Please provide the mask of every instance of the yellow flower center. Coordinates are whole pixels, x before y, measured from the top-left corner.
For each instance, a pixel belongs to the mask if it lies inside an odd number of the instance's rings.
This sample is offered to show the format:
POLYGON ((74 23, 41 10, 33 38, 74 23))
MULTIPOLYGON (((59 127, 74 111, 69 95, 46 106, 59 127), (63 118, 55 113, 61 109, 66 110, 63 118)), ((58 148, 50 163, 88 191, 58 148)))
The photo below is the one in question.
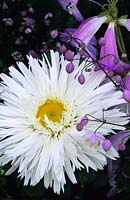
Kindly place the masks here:
POLYGON ((63 112, 67 111, 66 110, 65 105, 60 101, 56 99, 50 99, 49 101, 49 98, 46 102, 39 106, 36 116, 36 118, 38 118, 40 122, 42 125, 42 126, 46 127, 46 123, 44 119, 45 115, 46 115, 49 120, 55 122, 60 122, 62 118, 63 112))

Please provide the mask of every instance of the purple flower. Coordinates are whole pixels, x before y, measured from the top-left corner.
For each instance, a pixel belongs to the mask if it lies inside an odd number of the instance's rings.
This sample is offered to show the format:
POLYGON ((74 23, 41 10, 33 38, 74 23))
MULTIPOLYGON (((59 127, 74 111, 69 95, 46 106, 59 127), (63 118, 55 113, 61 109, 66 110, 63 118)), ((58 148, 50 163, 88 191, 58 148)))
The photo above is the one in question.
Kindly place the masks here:
POLYGON ((67 28, 63 31, 65 32, 60 32, 60 40, 64 42, 71 42, 72 38, 72 35, 76 29, 72 28, 67 28))
POLYGON ((78 0, 57 0, 60 5, 61 5, 64 10, 75 17, 78 21, 82 22, 84 19, 82 15, 77 7, 78 0))
POLYGON ((91 132, 93 133, 87 133, 83 136, 83 140, 90 140, 91 144, 95 146, 96 145, 97 145, 100 140, 105 140, 105 137, 101 134, 103 133, 97 133, 91 132))
POLYGON ((28 17, 24 17, 25 22, 27 26, 31 26, 35 24, 35 20, 32 18, 28 17))
POLYGON ((124 62, 120 60, 118 53, 116 38, 115 31, 115 23, 113 22, 109 23, 109 24, 104 36, 104 41, 105 41, 104 45, 101 46, 100 56, 100 60, 99 62, 102 66, 103 68, 111 71, 115 71, 115 73, 121 74, 125 72, 123 71, 130 69, 130 64, 124 62))
POLYGON ((115 58, 116 59, 120 60, 119 59, 117 47, 115 33, 114 26, 114 22, 111 22, 108 27, 105 33, 104 37, 105 43, 101 48, 100 57, 100 61, 99 61, 105 69, 114 70, 117 68, 117 63, 114 62, 115 58))
POLYGON ((14 24, 14 20, 13 22, 12 18, 4 18, 2 21, 4 22, 6 26, 12 26, 14 24))
POLYGON ((48 18, 52 18, 53 16, 54 15, 50 12, 49 12, 45 14, 44 19, 47 20, 48 18))
POLYGON ((88 45, 95 34, 101 26, 102 24, 106 22, 107 18, 106 16, 95 16, 90 18, 89 18, 83 22, 81 24, 72 35, 73 39, 74 37, 76 41, 77 39, 77 42, 82 43, 84 43, 87 47, 88 45))
POLYGON ((124 145, 126 143, 130 136, 130 131, 124 130, 126 131, 120 131, 115 135, 111 136, 110 140, 113 146, 116 150, 119 150, 119 145, 123 143, 124 145))
POLYGON ((33 7, 29 7, 29 10, 28 8, 29 13, 34 14, 35 14, 35 9, 34 11, 33 7))
POLYGON ((80 45, 85 44, 85 48, 88 53, 94 58, 95 58, 96 52, 96 50, 94 46, 96 46, 96 40, 94 36, 95 34, 101 26, 102 24, 106 22, 107 18, 106 16, 96 16, 92 17, 88 19, 81 23, 81 25, 76 29, 72 35, 73 40, 72 41, 73 46, 77 46, 78 47, 80 45))
POLYGON ((25 29, 25 34, 29 34, 32 33, 32 29, 28 27, 28 28, 25 29))
MULTIPOLYGON (((84 54, 83 55, 85 58, 85 54, 86 54, 84 50, 82 49, 77 48, 80 46, 76 43, 78 42, 79 44, 79 39, 77 42, 75 38, 73 38, 73 33, 77 30, 73 28, 66 28, 64 32, 60 32, 60 40, 64 42, 70 43, 72 46, 76 47, 80 54, 84 54)), ((97 43, 96 38, 93 36, 89 43, 87 49, 88 47, 88 50, 93 58, 94 56, 95 58, 95 56, 97 53, 97 51, 95 47, 97 43)), ((82 45, 81 41, 80 44, 82 45)), ((82 55, 81 56, 82 58, 82 55)))

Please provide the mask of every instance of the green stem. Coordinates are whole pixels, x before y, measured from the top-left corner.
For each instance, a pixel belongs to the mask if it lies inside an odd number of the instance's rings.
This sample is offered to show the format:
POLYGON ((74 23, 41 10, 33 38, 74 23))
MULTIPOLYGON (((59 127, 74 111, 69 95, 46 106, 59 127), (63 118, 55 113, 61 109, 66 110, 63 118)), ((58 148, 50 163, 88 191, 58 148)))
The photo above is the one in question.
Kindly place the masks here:
POLYGON ((119 26, 118 25, 116 26, 117 30, 117 35, 116 33, 117 37, 117 41, 119 49, 121 53, 122 54, 126 54, 126 57, 122 59, 124 60, 122 61, 129 62, 129 60, 128 60, 125 46, 122 34, 119 26))
POLYGON ((118 31, 117 24, 115 27, 116 37, 119 50, 121 53, 121 54, 124 53, 122 49, 122 45, 121 45, 119 36, 118 31))

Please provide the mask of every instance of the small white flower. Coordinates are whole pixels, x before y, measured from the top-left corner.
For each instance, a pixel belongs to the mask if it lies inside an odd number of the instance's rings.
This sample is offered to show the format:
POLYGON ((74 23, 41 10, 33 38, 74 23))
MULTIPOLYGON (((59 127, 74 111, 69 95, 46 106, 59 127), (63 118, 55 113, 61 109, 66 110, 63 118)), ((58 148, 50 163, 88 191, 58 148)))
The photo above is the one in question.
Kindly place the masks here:
POLYGON ((102 143, 101 136, 98 143, 93 145, 89 140, 86 140, 82 137, 89 132, 94 132, 99 126, 101 127, 97 130, 105 136, 116 129, 124 130, 123 125, 127 123, 127 119, 124 113, 119 110, 116 106, 124 102, 121 92, 116 91, 112 83, 108 83, 99 87, 105 76, 102 71, 94 72, 95 71, 87 72, 83 72, 84 63, 79 64, 77 59, 73 61, 75 68, 73 73, 69 74, 65 71, 66 65, 69 62, 64 60, 63 56, 59 57, 59 53, 51 51, 51 62, 49 62, 45 54, 42 61, 29 57, 29 66, 27 67, 21 62, 18 63, 18 69, 10 66, 10 76, 3 74, 0 76, 2 80, 1 86, 2 90, 1 97, 4 101, 0 106, 0 155, 1 153, 0 162, 2 166, 11 161, 12 168, 5 174, 10 175, 14 170, 18 169, 19 177, 24 179, 24 185, 36 185, 44 177, 44 185, 46 188, 53 187, 54 192, 60 193, 60 189, 64 190, 64 185, 66 182, 65 175, 66 173, 72 182, 72 183, 76 183, 76 179, 74 173, 76 169, 85 168, 88 170, 90 166, 93 170, 102 169, 107 162, 106 157, 114 159, 119 155, 112 146, 109 151, 105 152, 102 147, 102 143), (82 131, 77 131, 76 126, 86 114, 88 117, 88 122, 82 131), (81 69, 85 77, 85 84, 81 85, 77 79, 77 74, 81 74, 81 69), (103 110, 105 108, 104 117, 107 122, 101 126, 103 117, 103 110), (94 120, 96 118, 99 120, 94 120))

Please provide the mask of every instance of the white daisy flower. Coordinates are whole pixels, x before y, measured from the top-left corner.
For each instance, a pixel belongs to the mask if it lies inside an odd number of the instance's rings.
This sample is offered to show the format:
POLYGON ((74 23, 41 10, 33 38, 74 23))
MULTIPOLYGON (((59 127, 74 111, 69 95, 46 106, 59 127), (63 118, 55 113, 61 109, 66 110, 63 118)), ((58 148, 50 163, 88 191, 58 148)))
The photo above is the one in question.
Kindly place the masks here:
POLYGON ((104 151, 102 144, 104 136, 102 135, 107 135, 117 129, 123 130, 127 120, 124 113, 117 108, 117 105, 124 103, 121 91, 116 91, 112 83, 105 84, 99 87, 105 76, 102 71, 94 72, 94 70, 87 72, 83 72, 84 62, 80 63, 77 59, 73 61, 75 68, 72 74, 68 74, 65 69, 68 61, 64 60, 63 56, 59 57, 59 53, 51 51, 51 62, 47 59, 46 55, 40 60, 29 57, 29 66, 27 67, 21 62, 18 63, 18 69, 10 66, 9 71, 10 75, 0 74, 2 80, 1 87, 2 89, 1 98, 4 102, 0 104, 0 162, 1 166, 11 162, 12 167, 7 171, 6 175, 10 174, 18 168, 19 178, 24 178, 24 185, 36 185, 44 177, 44 187, 53 187, 54 192, 59 193, 61 189, 64 190, 64 185, 66 182, 65 173, 73 183, 77 182, 74 173, 76 169, 86 168, 88 172, 90 166, 93 170, 102 169, 107 162, 106 157, 113 159, 119 155, 112 146, 108 151, 104 151), (80 131, 76 128, 84 116, 88 116, 88 123, 82 127, 80 131), (76 75, 82 72, 85 77, 85 84, 80 84, 76 75), (90 136, 96 135, 96 141, 85 136, 91 132, 90 136))

